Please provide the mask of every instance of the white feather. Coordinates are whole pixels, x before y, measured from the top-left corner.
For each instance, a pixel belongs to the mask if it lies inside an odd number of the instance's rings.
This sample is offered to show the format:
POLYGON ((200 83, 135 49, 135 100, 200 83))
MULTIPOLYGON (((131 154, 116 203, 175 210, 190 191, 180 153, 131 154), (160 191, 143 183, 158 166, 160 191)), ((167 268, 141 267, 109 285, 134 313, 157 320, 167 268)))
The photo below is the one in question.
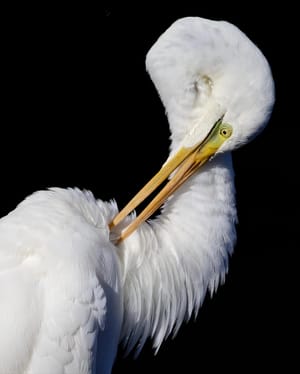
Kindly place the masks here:
POLYGON ((48 373, 91 373, 92 368, 97 366, 95 356, 99 356, 98 364, 102 372, 109 372, 116 352, 122 318, 122 295, 120 289, 120 272, 116 252, 109 240, 109 234, 107 226, 107 213, 114 214, 115 205, 108 206, 95 200, 91 193, 74 190, 54 189, 35 193, 25 200, 7 216, 0 220, 0 298, 1 302, 0 315, 0 373, 29 374, 48 373), (107 343, 107 330, 111 335, 107 343))
POLYGON ((157 350, 164 339, 168 337, 170 333, 176 333, 184 320, 188 320, 193 312, 197 314, 207 290, 214 292, 219 282, 227 272, 228 262, 228 255, 232 253, 235 241, 235 230, 236 214, 234 193, 233 174, 230 155, 226 154, 215 159, 204 170, 189 181, 166 203, 160 216, 154 220, 143 225, 124 242, 120 247, 127 263, 124 286, 124 319, 122 336, 130 349, 140 342, 142 336, 151 336, 154 340, 153 345, 157 350), (136 251, 144 258, 137 264, 135 260, 136 251))
POLYGON ((211 160, 166 202, 159 217, 144 224, 118 247, 113 244, 121 231, 135 215, 127 217, 119 227, 110 232, 108 225, 117 213, 116 203, 96 200, 90 192, 76 189, 54 189, 38 192, 25 199, 15 210, 0 220, 0 374, 110 373, 119 343, 121 340, 129 353, 133 349, 138 354, 147 339, 152 338, 156 352, 167 337, 176 335, 182 323, 197 314, 207 292, 213 293, 224 279, 228 269, 228 257, 233 251, 236 236, 235 231, 236 216, 234 180, 230 151, 247 141, 266 125, 274 100, 274 88, 270 69, 263 55, 251 41, 233 25, 196 18, 187 18, 175 22, 158 40, 147 55, 147 68, 166 108, 172 134, 171 152, 202 140, 219 117, 224 114, 224 120, 232 124, 233 134, 215 158, 211 160))

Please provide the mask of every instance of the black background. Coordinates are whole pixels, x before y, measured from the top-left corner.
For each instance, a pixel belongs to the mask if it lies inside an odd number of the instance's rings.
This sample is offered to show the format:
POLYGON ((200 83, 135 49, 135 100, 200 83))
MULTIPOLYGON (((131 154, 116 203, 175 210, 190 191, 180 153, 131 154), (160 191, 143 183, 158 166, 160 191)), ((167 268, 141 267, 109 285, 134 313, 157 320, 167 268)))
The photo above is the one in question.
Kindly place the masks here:
POLYGON ((114 3, 106 3, 98 8, 71 5, 68 9, 60 7, 17 7, 4 13, 2 56, 1 175, 1 215, 5 215, 30 193, 53 186, 86 188, 92 190, 96 197, 106 200, 114 197, 121 208, 157 170, 168 155, 168 126, 162 105, 144 67, 145 54, 158 37, 176 19, 186 16, 200 16, 206 18, 227 20, 242 29, 263 52, 270 63, 275 80, 277 101, 268 127, 255 141, 234 153, 238 209, 239 213, 238 241, 226 282, 212 299, 207 297, 196 321, 182 327, 175 340, 168 340, 154 358, 149 343, 138 359, 118 357, 113 373, 139 373, 149 370, 159 373, 177 370, 182 364, 186 372, 205 372, 204 368, 228 370, 265 369, 283 364, 286 370, 293 355, 289 344, 295 328, 291 324, 290 292, 296 275, 292 269, 293 257, 296 251, 296 239, 298 188, 296 159, 298 122, 297 106, 295 99, 295 46, 290 38, 294 33, 293 9, 281 8, 264 9, 253 3, 236 5, 204 4, 196 1, 196 5, 158 5, 121 6, 114 3))

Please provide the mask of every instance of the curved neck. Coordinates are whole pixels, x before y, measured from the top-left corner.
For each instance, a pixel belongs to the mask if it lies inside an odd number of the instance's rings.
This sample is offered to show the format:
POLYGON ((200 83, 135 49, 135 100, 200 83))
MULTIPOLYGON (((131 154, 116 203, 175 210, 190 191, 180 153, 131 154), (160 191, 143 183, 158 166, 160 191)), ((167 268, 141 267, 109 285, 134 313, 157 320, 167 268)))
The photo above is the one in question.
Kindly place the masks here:
POLYGON ((153 346, 158 349, 162 341, 171 333, 176 333, 184 319, 189 319, 193 311, 197 313, 208 288, 212 293, 223 280, 227 271, 228 255, 232 252, 235 241, 235 229, 236 215, 232 163, 230 154, 220 155, 203 167, 202 171, 193 177, 174 194, 165 204, 159 217, 144 224, 130 237, 121 246, 121 259, 123 263, 124 291, 124 315, 123 337, 128 345, 128 350, 132 349, 138 341, 140 349, 149 335, 154 337, 153 346))

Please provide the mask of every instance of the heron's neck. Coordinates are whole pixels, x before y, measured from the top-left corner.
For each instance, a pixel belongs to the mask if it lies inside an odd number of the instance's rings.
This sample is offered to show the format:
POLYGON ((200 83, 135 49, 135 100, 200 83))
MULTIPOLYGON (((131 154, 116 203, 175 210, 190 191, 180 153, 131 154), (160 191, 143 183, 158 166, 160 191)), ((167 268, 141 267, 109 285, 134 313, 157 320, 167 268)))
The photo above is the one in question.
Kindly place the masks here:
POLYGON ((204 167, 202 171, 181 187, 165 205, 159 217, 142 225, 139 230, 126 240, 123 245, 125 321, 123 334, 125 338, 130 336, 130 343, 135 344, 140 340, 140 346, 144 344, 144 339, 150 336, 154 336, 154 347, 158 348, 165 337, 172 333, 176 332, 184 319, 189 319, 193 311, 197 312, 208 289, 213 292, 220 282, 224 280, 228 264, 228 256, 233 250, 235 239, 235 227, 236 215, 232 164, 230 154, 224 154, 217 157, 204 167))

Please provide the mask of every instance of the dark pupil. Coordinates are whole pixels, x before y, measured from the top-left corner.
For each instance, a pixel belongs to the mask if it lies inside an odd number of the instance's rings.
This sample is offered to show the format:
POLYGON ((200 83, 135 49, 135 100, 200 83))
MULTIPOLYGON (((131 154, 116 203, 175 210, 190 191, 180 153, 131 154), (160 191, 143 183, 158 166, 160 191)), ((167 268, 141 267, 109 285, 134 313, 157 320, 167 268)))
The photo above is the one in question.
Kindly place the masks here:
POLYGON ((226 130, 223 130, 223 135, 226 135, 227 134, 226 130))

